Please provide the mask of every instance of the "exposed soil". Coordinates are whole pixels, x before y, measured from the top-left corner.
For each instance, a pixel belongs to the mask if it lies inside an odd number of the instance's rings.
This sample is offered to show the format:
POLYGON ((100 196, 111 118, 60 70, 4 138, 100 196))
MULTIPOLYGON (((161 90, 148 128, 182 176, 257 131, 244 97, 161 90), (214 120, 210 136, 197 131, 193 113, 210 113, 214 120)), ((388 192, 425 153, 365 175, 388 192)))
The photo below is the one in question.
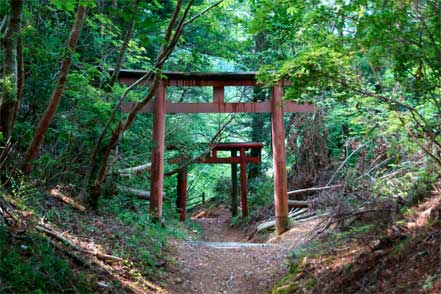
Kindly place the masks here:
POLYGON ((359 240, 349 240, 344 244, 336 245, 333 249, 328 245, 326 251, 321 254, 302 259, 297 265, 297 274, 293 275, 280 289, 280 293, 424 293, 441 293, 441 191, 432 198, 427 200, 416 208, 401 221, 391 227, 388 231, 381 235, 375 235, 370 238, 365 233, 364 238, 374 240, 373 243, 359 240))
MULTIPOLYGON (((172 254, 176 259, 176 263, 168 269, 171 272, 168 283, 169 294, 194 293, 214 294, 219 293, 234 293, 249 294, 267 293, 287 272, 288 253, 292 247, 300 244, 307 239, 308 233, 312 231, 316 223, 315 221, 301 223, 278 238, 271 238, 264 243, 273 245, 264 247, 230 248, 218 248, 186 244, 185 242, 173 242, 172 247, 172 254)), ((199 240, 214 242, 248 242, 247 234, 236 228, 232 228, 229 223, 230 213, 225 207, 218 207, 215 214, 209 213, 207 218, 193 219, 202 227, 203 233, 199 240)))

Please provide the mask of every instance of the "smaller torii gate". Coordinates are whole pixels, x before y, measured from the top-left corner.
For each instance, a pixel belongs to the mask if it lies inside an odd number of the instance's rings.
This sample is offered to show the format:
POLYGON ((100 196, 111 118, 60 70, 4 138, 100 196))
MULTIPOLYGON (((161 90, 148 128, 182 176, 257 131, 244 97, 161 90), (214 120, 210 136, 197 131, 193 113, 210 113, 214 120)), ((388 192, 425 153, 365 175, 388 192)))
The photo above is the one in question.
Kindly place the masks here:
MULTIPOLYGON (((272 99, 263 102, 229 103, 224 103, 224 87, 229 86, 258 86, 255 72, 240 73, 198 73, 162 72, 163 77, 156 91, 154 100, 143 108, 142 112, 153 112, 153 139, 154 145, 152 149, 151 189, 150 212, 158 218, 162 217, 162 201, 164 169, 165 133, 165 113, 254 113, 258 112, 265 113, 271 113, 274 180, 274 197, 276 228, 278 234, 283 233, 288 227, 288 206, 285 137, 284 120, 284 112, 314 112, 314 104, 298 104, 293 102, 283 101, 283 86, 289 86, 289 81, 282 80, 276 85, 272 87, 272 99), (213 87, 213 101, 205 103, 174 103, 166 100, 166 87, 181 87, 193 86, 202 87, 213 87)), ((131 70, 121 70, 118 77, 120 82, 130 85, 147 73, 145 71, 131 70)), ((123 111, 129 112, 137 103, 126 103, 123 107, 123 111)))
MULTIPOLYGON (((259 164, 261 161, 261 151, 263 147, 262 143, 251 142, 247 143, 218 143, 214 145, 211 151, 207 156, 196 161, 197 163, 210 164, 231 164, 232 168, 232 182, 233 186, 232 205, 233 216, 237 210, 237 201, 234 189, 236 184, 237 164, 240 164, 241 201, 242 216, 246 217, 248 215, 247 194, 247 180, 246 169, 247 163, 259 164), (218 151, 230 151, 230 157, 218 157, 218 151), (246 153, 247 150, 257 150, 258 156, 248 156, 246 153), (236 155, 239 151, 239 156, 236 155)), ((184 221, 186 217, 187 173, 187 169, 183 168, 178 172, 177 191, 178 193, 177 206, 180 213, 180 220, 184 221)), ((177 158, 169 159, 169 163, 182 163, 185 159, 181 157, 177 158)), ((167 149, 175 149, 173 148, 167 147, 167 149)))

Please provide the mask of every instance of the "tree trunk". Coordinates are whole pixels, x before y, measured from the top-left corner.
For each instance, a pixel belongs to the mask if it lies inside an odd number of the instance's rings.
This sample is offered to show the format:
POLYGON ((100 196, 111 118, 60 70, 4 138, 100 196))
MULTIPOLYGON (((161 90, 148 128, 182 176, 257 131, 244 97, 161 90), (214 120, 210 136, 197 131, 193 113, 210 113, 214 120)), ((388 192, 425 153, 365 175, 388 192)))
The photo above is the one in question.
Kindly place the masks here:
POLYGON ((17 97, 18 72, 17 61, 17 41, 19 37, 24 1, 22 0, 10 0, 10 8, 9 21, 3 37, 2 44, 4 53, 1 77, 2 83, 1 87, 2 87, 0 99, 0 129, 3 133, 6 142, 11 135, 12 131, 12 123, 14 118, 15 108, 17 97))
MULTIPOLYGON (((190 0, 185 8, 181 18, 178 20, 183 0, 178 0, 174 13, 169 23, 164 40, 164 44, 161 48, 156 61, 153 77, 150 88, 144 99, 135 106, 129 114, 126 120, 120 121, 113 131, 111 139, 97 155, 89 168, 90 169, 98 172, 91 188, 89 198, 87 199, 92 209, 96 209, 97 207, 102 187, 107 175, 108 163, 108 159, 112 151, 119 143, 120 139, 126 130, 129 129, 135 120, 139 112, 153 97, 159 84, 161 77, 160 72, 164 63, 171 54, 177 43, 184 27, 186 17, 193 2, 194 1, 190 0)), ((83 197, 86 196, 82 194, 79 196, 83 197)))
MULTIPOLYGON (((264 142, 266 135, 264 131, 265 121, 267 121, 267 114, 259 113, 254 113, 252 117, 251 128, 252 126, 251 137, 252 142, 264 142)), ((262 175, 262 169, 260 164, 250 164, 248 171, 248 176, 249 182, 256 178, 262 175)), ((253 102, 257 102, 264 101, 266 97, 265 92, 262 88, 255 87, 252 99, 253 102)), ((256 157, 260 155, 260 150, 255 149, 251 149, 250 153, 252 157, 256 157)))
POLYGON ((20 106, 22 98, 22 95, 24 83, 24 71, 23 42, 21 38, 19 38, 17 42, 17 78, 18 76, 17 85, 17 96, 14 108, 14 114, 13 116, 11 130, 13 129, 18 113, 20 106))
POLYGON ((132 36, 135 25, 135 19, 133 19, 129 24, 126 32, 124 36, 123 43, 121 47, 115 67, 110 81, 110 87, 112 87, 116 81, 119 75, 119 73, 122 67, 127 49, 132 36))
POLYGON ((62 63, 56 87, 55 87, 48 105, 35 131, 32 141, 27 150, 21 168, 25 175, 29 175, 32 168, 31 161, 37 157, 39 149, 43 141, 44 137, 60 103, 72 61, 72 57, 76 49, 77 43, 85 20, 87 11, 86 7, 80 5, 78 7, 75 22, 70 33, 67 45, 66 55, 62 63))
MULTIPOLYGON (((251 139, 254 142, 263 142, 267 134, 263 131, 264 129, 265 121, 267 121, 267 114, 259 113, 255 113, 252 116, 251 128, 252 126, 251 139)), ((248 170, 248 180, 251 181, 256 178, 262 175, 262 169, 260 164, 250 164, 248 170)), ((265 90, 259 87, 254 87, 252 98, 252 102, 258 102, 266 100, 265 90)), ((264 49, 264 34, 260 33, 256 35, 255 45, 255 49, 256 53, 261 53, 264 49)), ((255 157, 260 155, 260 151, 256 149, 251 149, 251 156, 255 157)), ((251 185, 250 190, 254 189, 251 185)), ((258 63, 258 61, 255 62, 258 63)))

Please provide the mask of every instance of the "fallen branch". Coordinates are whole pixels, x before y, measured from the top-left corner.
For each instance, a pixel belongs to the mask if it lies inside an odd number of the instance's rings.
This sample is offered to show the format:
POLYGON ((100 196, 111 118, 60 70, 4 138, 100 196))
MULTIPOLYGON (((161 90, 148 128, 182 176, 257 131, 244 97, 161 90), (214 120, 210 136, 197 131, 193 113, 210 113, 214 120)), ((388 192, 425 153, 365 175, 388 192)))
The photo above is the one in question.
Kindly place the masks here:
POLYGON ((301 209, 295 209, 291 211, 288 215, 288 218, 292 218, 307 212, 309 210, 305 208, 301 209))
POLYGON ((343 186, 341 185, 330 185, 332 186, 326 185, 328 186, 320 187, 316 187, 301 189, 296 190, 288 192, 288 195, 292 195, 307 192, 318 191, 335 188, 343 186))
POLYGON ((46 234, 49 236, 59 240, 73 248, 84 253, 92 255, 104 260, 107 260, 121 262, 124 260, 122 258, 111 255, 101 253, 97 252, 91 252, 77 245, 72 241, 62 236, 62 234, 52 230, 42 225, 37 225, 35 229, 46 234))
MULTIPOLYGON (((295 210, 292 212, 288 214, 288 219, 291 220, 301 219, 302 218, 302 214, 306 213, 309 210, 305 208, 306 209, 295 210)), ((265 222, 261 224, 257 227, 257 232, 258 232, 271 228, 275 226, 276 222, 275 220, 270 220, 272 221, 265 222)))
POLYGON ((148 200, 150 199, 150 191, 147 191, 124 186, 117 184, 116 187, 118 190, 122 192, 131 194, 136 196, 141 199, 148 200))
POLYGON ((327 216, 329 216, 329 213, 323 213, 318 215, 314 214, 311 214, 311 216, 305 216, 302 218, 295 220, 296 223, 299 223, 308 221, 319 218, 327 216))
POLYGON ((67 204, 68 204, 74 208, 83 212, 86 211, 86 208, 80 204, 78 203, 73 199, 67 196, 66 196, 58 190, 56 189, 51 189, 48 193, 49 195, 62 201, 67 204))
POLYGON ((306 201, 292 200, 288 200, 288 206, 291 207, 295 207, 300 208, 309 207, 312 202, 313 201, 306 201))
POLYGON ((352 210, 354 211, 344 213, 329 215, 329 217, 327 220, 325 225, 316 232, 316 235, 323 233, 326 230, 332 225, 346 220, 354 217, 368 213, 383 211, 386 213, 389 212, 390 214, 391 210, 389 209, 363 209, 359 210, 352 210))
POLYGON ((328 186, 332 183, 334 179, 337 175, 340 170, 347 162, 350 158, 362 148, 366 146, 371 141, 368 141, 363 144, 359 145, 353 152, 346 157, 346 158, 340 165, 334 173, 328 182, 326 186, 328 186))
POLYGON ((135 174, 136 175, 142 172, 150 172, 151 168, 151 163, 147 163, 145 164, 129 168, 126 168, 118 170, 117 172, 119 175, 123 175, 123 176, 135 174))

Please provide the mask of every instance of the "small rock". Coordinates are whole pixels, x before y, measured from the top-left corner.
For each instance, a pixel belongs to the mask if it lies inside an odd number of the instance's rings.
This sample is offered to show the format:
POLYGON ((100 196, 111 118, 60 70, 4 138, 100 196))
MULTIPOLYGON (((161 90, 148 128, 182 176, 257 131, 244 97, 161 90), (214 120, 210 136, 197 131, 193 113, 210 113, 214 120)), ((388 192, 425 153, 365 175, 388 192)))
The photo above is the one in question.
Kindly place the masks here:
POLYGON ((252 276, 253 273, 251 271, 247 271, 244 273, 244 277, 248 278, 252 276))
POLYGON ((175 282, 178 284, 182 283, 184 281, 182 279, 178 277, 178 278, 175 279, 175 282))

